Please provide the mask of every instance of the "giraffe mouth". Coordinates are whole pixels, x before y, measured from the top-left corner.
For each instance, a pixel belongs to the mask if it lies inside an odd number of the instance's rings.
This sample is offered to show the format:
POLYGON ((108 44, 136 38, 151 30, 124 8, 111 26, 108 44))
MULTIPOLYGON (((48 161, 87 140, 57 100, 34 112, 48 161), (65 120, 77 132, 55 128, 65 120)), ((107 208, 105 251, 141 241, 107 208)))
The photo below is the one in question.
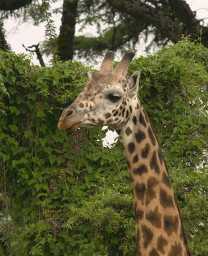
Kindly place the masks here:
POLYGON ((81 122, 78 122, 74 124, 68 129, 75 129, 80 128, 81 122))
POLYGON ((62 130, 76 129, 79 128, 82 122, 81 122, 80 118, 74 118, 66 119, 68 118, 64 119, 60 118, 58 122, 58 128, 62 130))

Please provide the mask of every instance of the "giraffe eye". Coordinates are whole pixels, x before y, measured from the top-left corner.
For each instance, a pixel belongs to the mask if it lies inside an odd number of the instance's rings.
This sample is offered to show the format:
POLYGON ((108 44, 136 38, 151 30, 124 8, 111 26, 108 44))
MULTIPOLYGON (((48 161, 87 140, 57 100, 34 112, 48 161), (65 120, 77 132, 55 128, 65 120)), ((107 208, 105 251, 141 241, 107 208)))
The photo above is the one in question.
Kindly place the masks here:
POLYGON ((121 95, 113 93, 110 93, 106 95, 106 98, 113 103, 114 103, 118 102, 121 98, 121 95))

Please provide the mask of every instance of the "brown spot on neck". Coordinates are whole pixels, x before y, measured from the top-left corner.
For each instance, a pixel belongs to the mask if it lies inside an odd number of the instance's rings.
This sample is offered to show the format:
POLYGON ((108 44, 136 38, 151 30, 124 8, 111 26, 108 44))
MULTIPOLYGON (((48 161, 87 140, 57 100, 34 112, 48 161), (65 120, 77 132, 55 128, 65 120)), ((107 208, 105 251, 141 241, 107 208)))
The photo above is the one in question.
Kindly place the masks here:
POLYGON ((153 231, 152 233, 151 229, 144 225, 141 226, 141 227, 143 239, 143 244, 144 248, 147 248, 150 244, 153 238, 153 231))
POLYGON ((128 150, 131 155, 135 150, 135 144, 132 142, 131 141, 128 145, 128 150))
POLYGON ((132 120, 135 126, 137 124, 137 120, 136 116, 133 116, 132 120))
POLYGON ((150 252, 149 256, 160 256, 160 255, 156 250, 154 247, 150 252))
POLYGON ((140 143, 144 140, 146 136, 144 132, 140 130, 139 131, 135 133, 136 142, 139 143, 140 143))
POLYGON ((177 233, 178 229, 179 221, 178 216, 166 215, 164 217, 164 230, 168 233, 166 234, 170 235, 174 232, 175 233, 177 233))
POLYGON ((154 226, 158 228, 161 228, 161 215, 159 211, 158 210, 158 206, 156 209, 152 210, 151 210, 147 213, 146 214, 146 219, 154 226))
POLYGON ((157 247, 158 251, 164 254, 165 252, 165 248, 168 243, 166 239, 161 235, 158 239, 157 242, 157 247))
POLYGON ((137 154, 133 157, 133 160, 132 160, 134 164, 138 162, 139 158, 137 154))
POLYGON ((147 166, 143 164, 141 165, 140 166, 133 169, 133 174, 138 175, 142 175, 148 172, 147 166))
POLYGON ((141 183, 136 183, 135 188, 135 192, 137 200, 142 201, 142 203, 144 203, 145 191, 146 189, 145 184, 141 183))
POLYGON ((141 151, 141 154, 142 158, 147 158, 150 151, 150 146, 147 142, 144 147, 141 151))
POLYGON ((173 198, 173 197, 166 192, 167 191, 161 188, 160 191, 160 201, 161 205, 165 208, 172 207, 174 207, 173 198))
POLYGON ((182 256, 182 247, 180 243, 175 243, 171 248, 169 253, 168 256, 182 256))
POLYGON ((132 131, 130 127, 127 127, 125 133, 126 131, 127 136, 128 135, 132 134, 132 131))
POLYGON ((154 177, 150 177, 148 181, 147 182, 146 200, 145 201, 146 206, 148 206, 151 202, 152 200, 156 198, 156 187, 158 184, 158 180, 154 177))
POLYGON ((142 113, 140 111, 139 119, 139 123, 143 125, 145 128, 147 125, 145 119, 142 113))
POLYGON ((157 173, 161 172, 160 171, 160 170, 157 158, 156 152, 154 151, 152 155, 151 162, 150 160, 150 165, 151 169, 155 171, 157 173))
POLYGON ((144 215, 144 211, 136 207, 135 210, 135 217, 137 220, 141 220, 142 219, 144 215))

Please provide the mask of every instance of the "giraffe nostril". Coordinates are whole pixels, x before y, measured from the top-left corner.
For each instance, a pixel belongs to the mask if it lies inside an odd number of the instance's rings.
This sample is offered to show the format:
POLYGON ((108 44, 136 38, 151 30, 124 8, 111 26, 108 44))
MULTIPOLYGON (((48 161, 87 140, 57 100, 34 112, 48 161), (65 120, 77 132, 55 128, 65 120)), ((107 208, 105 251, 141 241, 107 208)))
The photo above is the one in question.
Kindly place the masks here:
POLYGON ((81 102, 79 105, 80 108, 84 108, 84 104, 81 102))
POLYGON ((73 111, 74 110, 69 110, 66 116, 68 116, 72 115, 73 111))

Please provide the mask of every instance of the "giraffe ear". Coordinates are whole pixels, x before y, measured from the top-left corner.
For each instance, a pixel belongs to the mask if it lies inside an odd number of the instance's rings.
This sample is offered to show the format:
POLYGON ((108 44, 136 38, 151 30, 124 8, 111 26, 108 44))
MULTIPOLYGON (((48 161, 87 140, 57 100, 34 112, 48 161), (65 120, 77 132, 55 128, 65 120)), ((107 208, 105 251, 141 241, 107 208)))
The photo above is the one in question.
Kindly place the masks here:
POLYGON ((119 80, 120 79, 124 77, 126 77, 128 69, 128 66, 130 62, 134 56, 134 53, 132 52, 127 52, 123 57, 122 59, 117 65, 114 70, 114 75, 115 79, 119 80))
POLYGON ((108 73, 112 72, 112 70, 113 62, 112 64, 114 54, 112 53, 114 52, 108 51, 105 56, 100 69, 100 72, 104 73, 108 73))
POLYGON ((139 88, 139 83, 140 79, 141 71, 137 71, 133 73, 130 78, 129 89, 129 95, 132 97, 136 95, 137 95, 139 88))

